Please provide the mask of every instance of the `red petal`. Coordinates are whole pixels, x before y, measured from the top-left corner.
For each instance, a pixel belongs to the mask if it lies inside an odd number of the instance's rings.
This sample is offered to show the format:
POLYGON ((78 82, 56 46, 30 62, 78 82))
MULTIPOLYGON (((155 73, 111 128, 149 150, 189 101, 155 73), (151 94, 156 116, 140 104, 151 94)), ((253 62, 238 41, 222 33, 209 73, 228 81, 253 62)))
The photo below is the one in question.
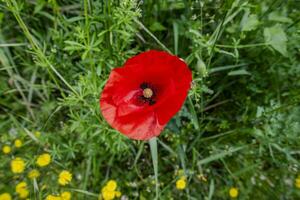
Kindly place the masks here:
POLYGON ((123 67, 114 69, 111 73, 102 93, 100 100, 100 106, 103 115, 110 125, 132 139, 146 140, 159 135, 163 128, 172 116, 176 114, 183 104, 188 92, 192 78, 191 73, 186 64, 180 59, 165 52, 152 50, 147 52, 142 53, 127 60, 123 67), (154 106, 147 103, 140 104, 136 102, 137 97, 141 96, 140 84, 144 82, 149 83, 155 87, 156 93, 154 106))

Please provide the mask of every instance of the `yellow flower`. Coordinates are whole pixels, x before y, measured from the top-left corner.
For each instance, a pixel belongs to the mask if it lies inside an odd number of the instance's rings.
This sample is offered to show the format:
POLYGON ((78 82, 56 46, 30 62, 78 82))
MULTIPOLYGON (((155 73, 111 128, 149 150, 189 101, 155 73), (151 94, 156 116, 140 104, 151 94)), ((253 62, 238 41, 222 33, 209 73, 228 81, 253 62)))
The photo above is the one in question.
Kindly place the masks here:
POLYGON ((180 179, 176 181, 176 187, 178 190, 182 190, 186 188, 186 181, 184 177, 181 177, 180 179))
POLYGON ((103 188, 102 187, 101 194, 103 199, 106 200, 111 200, 115 198, 115 197, 119 197, 121 196, 121 192, 117 191, 115 191, 117 188, 117 182, 114 180, 109 180, 103 188))
POLYGON ((25 163, 21 158, 17 157, 11 161, 11 171, 14 173, 22 173, 24 171, 25 167, 25 163))
POLYGON ((11 147, 7 145, 3 146, 2 150, 4 154, 9 154, 11 151, 11 147))
POLYGON ((22 145, 22 141, 20 139, 16 139, 14 143, 15 147, 20 148, 22 145))
POLYGON ((1 194, 0 195, 0 200, 11 200, 12 198, 10 194, 8 193, 3 193, 1 194))
POLYGON ((237 188, 233 187, 231 188, 230 188, 229 192, 229 196, 232 198, 236 198, 237 197, 239 193, 237 188))
POLYGON ((300 189, 300 174, 295 180, 295 187, 299 189, 300 189))
POLYGON ((40 172, 38 170, 34 169, 32 170, 28 173, 28 177, 31 179, 35 179, 39 177, 40 176, 40 172))
POLYGON ((16 186, 16 191, 19 195, 20 198, 23 199, 27 198, 29 194, 29 192, 27 188, 27 183, 23 181, 23 182, 18 183, 16 186))
POLYGON ((117 182, 114 180, 110 180, 106 183, 106 187, 108 191, 115 191, 117 187, 117 182))
POLYGON ((26 189, 22 190, 21 190, 19 194, 20 199, 26 199, 28 197, 29 193, 30 192, 26 189))
POLYGON ((51 157, 50 154, 46 153, 43 154, 39 155, 41 156, 38 156, 36 163, 38 166, 43 167, 47 166, 51 161, 51 157))
POLYGON ((113 200, 115 197, 115 191, 104 190, 103 192, 102 190, 102 196, 104 200, 113 200))
POLYGON ((46 200, 62 200, 60 196, 48 195, 46 198, 46 200))
POLYGON ((69 184, 72 179, 72 175, 69 171, 65 170, 63 170, 59 175, 58 183, 61 185, 64 185, 62 186, 69 184))
POLYGON ((61 199, 64 200, 70 200, 71 198, 71 193, 69 192, 62 192, 61 195, 61 199))
POLYGON ((122 195, 120 191, 116 191, 115 193, 116 197, 120 197, 122 195))
POLYGON ((41 134, 39 131, 37 131, 33 134, 38 138, 39 138, 41 134))
POLYGON ((27 183, 23 181, 19 183, 16 185, 16 192, 19 193, 21 192, 19 191, 26 189, 27 187, 27 183))

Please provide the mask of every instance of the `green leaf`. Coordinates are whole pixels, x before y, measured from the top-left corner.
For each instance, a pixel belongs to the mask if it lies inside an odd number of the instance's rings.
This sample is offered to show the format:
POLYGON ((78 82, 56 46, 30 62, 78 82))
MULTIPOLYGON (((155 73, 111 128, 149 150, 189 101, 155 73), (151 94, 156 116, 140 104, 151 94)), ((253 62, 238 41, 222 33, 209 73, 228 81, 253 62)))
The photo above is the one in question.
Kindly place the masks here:
POLYGON ((256 29, 259 24, 258 18, 256 14, 250 14, 250 11, 248 10, 246 10, 244 15, 241 21, 241 24, 240 24, 242 31, 251 31, 256 29))
POLYGON ((266 28, 265 27, 264 32, 265 42, 269 44, 276 50, 282 54, 283 56, 287 56, 287 37, 284 31, 280 25, 278 24, 277 24, 272 27, 266 28))
POLYGON ((149 140, 149 141, 151 153, 153 165, 155 178, 156 192, 156 198, 154 199, 158 199, 159 190, 158 177, 158 158, 157 143, 157 139, 158 138, 154 137, 149 140))
POLYGON ((196 68, 196 69, 200 74, 201 77, 206 77, 208 76, 208 72, 206 66, 206 64, 202 61, 203 60, 199 58, 197 61, 196 68))
POLYGON ((199 165, 203 165, 211 162, 214 161, 224 158, 224 157, 232 155, 233 153, 241 150, 245 148, 247 146, 239 146, 241 147, 236 147, 226 151, 221 152, 217 154, 212 155, 203 159, 198 161, 197 164, 199 165))
POLYGON ((208 199, 209 200, 211 200, 213 196, 215 190, 215 186, 213 178, 210 182, 209 192, 208 199))
POLYGON ((243 69, 239 69, 241 70, 235 70, 228 73, 229 76, 244 75, 250 75, 250 74, 247 70, 243 69))
POLYGON ((278 11, 273 11, 275 12, 271 12, 268 16, 268 19, 272 21, 275 21, 285 23, 292 23, 293 21, 289 18, 280 14, 278 11))
POLYGON ((167 29, 160 23, 156 21, 148 28, 153 32, 159 31, 163 31, 167 29))

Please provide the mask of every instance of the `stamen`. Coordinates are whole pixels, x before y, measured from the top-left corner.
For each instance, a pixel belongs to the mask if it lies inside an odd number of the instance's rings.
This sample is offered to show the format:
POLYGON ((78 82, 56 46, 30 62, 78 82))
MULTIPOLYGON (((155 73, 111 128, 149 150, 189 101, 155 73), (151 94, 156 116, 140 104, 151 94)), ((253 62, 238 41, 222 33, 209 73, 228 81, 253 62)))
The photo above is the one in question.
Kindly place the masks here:
POLYGON ((143 96, 146 98, 151 98, 153 95, 153 91, 149 88, 145 88, 143 91, 143 96))

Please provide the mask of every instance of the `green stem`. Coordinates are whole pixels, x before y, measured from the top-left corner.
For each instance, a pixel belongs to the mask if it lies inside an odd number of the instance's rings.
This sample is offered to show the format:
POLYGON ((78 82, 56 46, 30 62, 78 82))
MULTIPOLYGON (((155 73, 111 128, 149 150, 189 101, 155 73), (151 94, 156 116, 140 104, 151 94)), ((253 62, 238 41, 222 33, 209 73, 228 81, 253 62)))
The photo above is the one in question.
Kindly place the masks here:
POLYGON ((254 47, 263 46, 267 46, 270 44, 266 43, 256 43, 258 44, 253 44, 239 45, 236 46, 232 45, 221 45, 217 44, 216 46, 218 47, 229 48, 245 48, 254 47))
POLYGON ((153 38, 163 49, 170 53, 172 52, 161 42, 159 40, 155 35, 151 33, 151 31, 144 26, 138 19, 134 19, 135 22, 148 34, 149 34, 149 36, 153 38))
POLYGON ((157 143, 157 139, 155 136, 153 139, 152 137, 149 141, 151 153, 153 164, 155 179, 156 191, 156 195, 155 199, 157 200, 158 198, 159 191, 158 176, 158 158, 157 143))
MULTIPOLYGON (((29 41, 33 50, 41 61, 43 61, 48 67, 50 75, 54 80, 57 85, 57 83, 55 78, 50 71, 53 71, 56 76, 76 95, 79 96, 79 95, 76 91, 63 77, 55 68, 50 62, 39 46, 36 40, 31 34, 26 25, 22 19, 20 15, 18 5, 16 1, 15 0, 11 0, 6 2, 8 7, 11 11, 15 17, 19 24, 25 35, 29 41)), ((58 88, 60 88, 59 85, 58 88)))

